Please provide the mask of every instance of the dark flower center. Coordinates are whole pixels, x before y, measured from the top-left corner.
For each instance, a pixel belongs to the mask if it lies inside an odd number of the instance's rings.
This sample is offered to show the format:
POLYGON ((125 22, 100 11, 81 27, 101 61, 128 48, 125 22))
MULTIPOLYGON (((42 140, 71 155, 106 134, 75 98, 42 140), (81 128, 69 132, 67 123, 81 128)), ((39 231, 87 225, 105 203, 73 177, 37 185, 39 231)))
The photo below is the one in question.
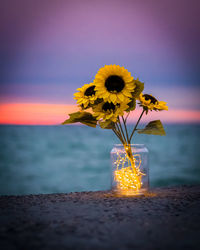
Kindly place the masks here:
POLYGON ((120 76, 114 75, 112 75, 108 77, 105 82, 105 86, 109 92, 118 92, 122 91, 125 85, 124 81, 120 76))
POLYGON ((95 90, 94 91, 95 87, 94 85, 90 87, 86 89, 86 90, 84 94, 86 96, 90 96, 95 95, 96 91, 95 90))
POLYGON ((158 102, 157 99, 150 95, 146 94, 142 95, 144 96, 146 101, 151 100, 151 103, 156 104, 158 102))
POLYGON ((113 110, 115 110, 115 105, 111 102, 112 103, 106 102, 105 102, 102 107, 102 110, 106 111, 111 110, 115 111, 113 110))

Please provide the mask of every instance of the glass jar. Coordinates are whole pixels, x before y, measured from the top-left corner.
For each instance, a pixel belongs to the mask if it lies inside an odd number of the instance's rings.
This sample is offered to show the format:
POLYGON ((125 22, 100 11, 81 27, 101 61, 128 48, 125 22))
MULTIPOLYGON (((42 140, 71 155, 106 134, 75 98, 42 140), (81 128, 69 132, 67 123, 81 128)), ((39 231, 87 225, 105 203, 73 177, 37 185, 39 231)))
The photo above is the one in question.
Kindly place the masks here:
POLYGON ((130 196, 143 194, 148 191, 149 185, 149 180, 148 157, 148 150, 144 144, 129 144, 125 145, 119 144, 115 144, 111 151, 112 171, 112 189, 116 194, 124 196, 130 196))

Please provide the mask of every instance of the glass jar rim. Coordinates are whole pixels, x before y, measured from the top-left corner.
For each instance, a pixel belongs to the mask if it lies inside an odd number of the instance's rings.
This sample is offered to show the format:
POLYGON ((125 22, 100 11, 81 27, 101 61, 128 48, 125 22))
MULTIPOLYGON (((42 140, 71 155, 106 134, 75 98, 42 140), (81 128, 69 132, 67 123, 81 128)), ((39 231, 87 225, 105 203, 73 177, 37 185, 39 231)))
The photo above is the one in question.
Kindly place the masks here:
MULTIPOLYGON (((132 147, 145 147, 145 144, 127 144, 130 145, 132 147)), ((122 144, 114 144, 115 147, 124 147, 124 145, 122 144)))

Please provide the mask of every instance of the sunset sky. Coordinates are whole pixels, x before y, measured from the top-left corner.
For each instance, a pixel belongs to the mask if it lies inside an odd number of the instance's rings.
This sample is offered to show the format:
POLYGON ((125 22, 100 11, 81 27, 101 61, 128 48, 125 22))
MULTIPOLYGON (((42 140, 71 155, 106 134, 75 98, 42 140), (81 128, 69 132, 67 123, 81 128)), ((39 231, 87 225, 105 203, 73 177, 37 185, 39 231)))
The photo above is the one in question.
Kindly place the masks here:
POLYGON ((77 88, 84 84, 92 81, 99 68, 107 64, 118 64, 128 69, 136 79, 138 76, 141 81, 145 82, 145 92, 153 94, 159 99, 168 103, 169 111, 153 114, 152 119, 160 118, 165 122, 200 122, 200 103, 199 99, 200 89, 200 61, 200 17, 199 13, 200 5, 200 0, 169 0, 165 1, 155 0, 99 0, 70 1, 36 0, 9 0, 0 2, 0 124, 58 124, 66 118, 67 114, 76 110, 73 94, 77 88))

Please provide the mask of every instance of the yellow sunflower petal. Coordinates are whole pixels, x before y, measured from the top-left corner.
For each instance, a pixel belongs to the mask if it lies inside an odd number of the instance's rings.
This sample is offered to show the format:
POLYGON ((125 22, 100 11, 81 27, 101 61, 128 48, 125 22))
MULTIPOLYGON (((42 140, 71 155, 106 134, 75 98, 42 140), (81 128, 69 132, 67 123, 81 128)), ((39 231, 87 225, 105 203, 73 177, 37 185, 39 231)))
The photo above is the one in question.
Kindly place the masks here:
POLYGON ((82 86, 83 87, 76 89, 79 91, 75 93, 74 94, 74 99, 78 101, 76 102, 80 105, 84 105, 84 108, 88 108, 86 107, 90 104, 94 104, 94 102, 97 98, 95 88, 95 84, 93 83, 89 83, 91 84, 86 84, 82 86))
POLYGON ((100 68, 94 79, 94 83, 96 86, 95 91, 96 89, 96 94, 99 98, 103 98, 105 102, 106 101, 109 101, 114 103, 115 104, 118 102, 122 102, 126 99, 128 102, 128 97, 132 97, 131 92, 134 92, 135 84, 132 77, 130 72, 126 69, 123 67, 118 66, 120 65, 105 65, 104 67, 100 68))
POLYGON ((111 94, 110 97, 110 101, 114 103, 115 103, 115 102, 117 98, 118 97, 114 94, 111 94))
POLYGON ((168 105, 167 107, 166 102, 160 101, 157 100, 154 96, 147 94, 145 94, 141 93, 139 97, 140 103, 140 105, 144 107, 146 109, 158 111, 164 110, 168 110, 168 105))

